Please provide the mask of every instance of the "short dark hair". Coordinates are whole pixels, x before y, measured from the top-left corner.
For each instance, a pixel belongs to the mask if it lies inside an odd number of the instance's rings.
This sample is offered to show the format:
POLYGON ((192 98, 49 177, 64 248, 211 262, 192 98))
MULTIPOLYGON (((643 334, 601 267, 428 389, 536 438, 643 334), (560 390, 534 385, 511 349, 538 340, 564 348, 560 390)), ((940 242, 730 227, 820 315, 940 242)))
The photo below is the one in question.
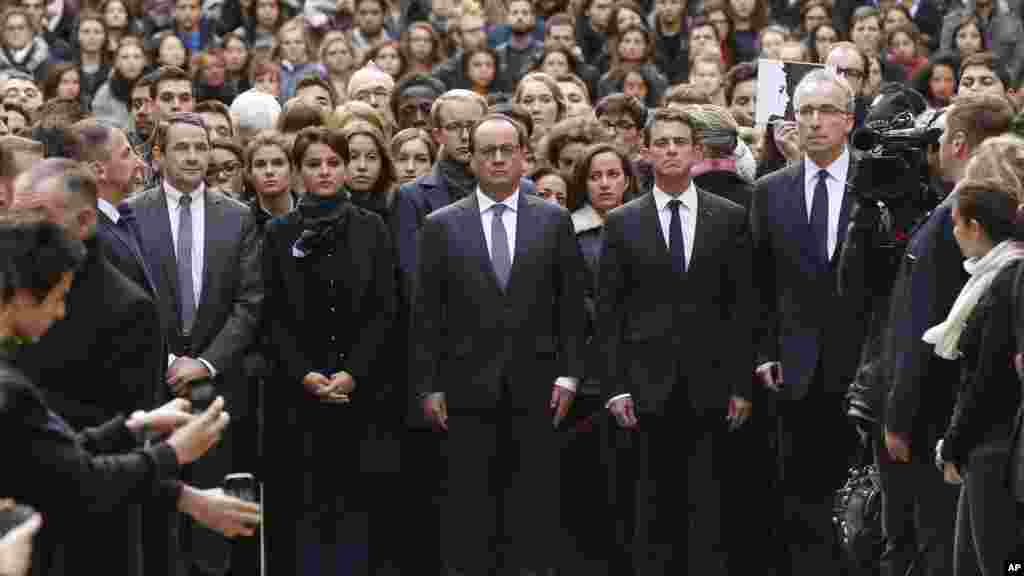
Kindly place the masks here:
POLYGON ((471 152, 475 153, 475 134, 481 125, 489 121, 499 120, 509 123, 516 129, 518 138, 517 138, 519 146, 523 149, 524 153, 529 148, 530 144, 529 136, 524 126, 519 122, 509 115, 498 113, 488 113, 474 124, 469 135, 469 143, 471 152))
POLYGON ((574 117, 565 119, 553 125, 547 135, 543 149, 543 157, 551 166, 557 166, 558 158, 563 148, 573 143, 577 143, 589 146, 597 143, 609 141, 608 134, 601 123, 595 119, 584 117, 574 117))
MULTIPOLYGON (((960 65, 959 75, 962 75, 964 70, 970 67, 985 67, 992 71, 1000 80, 1007 91, 1014 87, 1011 83, 1011 78, 1006 67, 993 52, 983 52, 974 54, 963 60, 960 65)), ((959 84, 959 76, 957 80, 959 84)))
POLYGON ((213 114, 219 114, 227 119, 232 130, 232 134, 234 134, 234 123, 229 109, 222 101, 211 99, 200 101, 194 108, 194 112, 198 114, 206 113, 213 114))
POLYGON ((38 303, 42 301, 61 280, 66 273, 74 271, 84 262, 86 253, 84 246, 81 242, 71 237, 59 226, 46 220, 45 216, 33 210, 11 212, 0 216, 0 252, 5 256, 0 261, 0 301, 8 303, 18 290, 28 290, 38 303))
MULTIPOLYGON (((160 84, 165 82, 174 81, 184 81, 188 82, 194 96, 194 88, 191 76, 184 70, 175 66, 161 66, 152 73, 152 83, 150 87, 150 95, 155 101, 158 97, 160 84)), ((140 78, 137 83, 141 81, 142 77, 140 78)))
POLYGON ((321 87, 328 92, 330 100, 330 107, 332 111, 338 101, 338 95, 333 85, 316 73, 309 73, 301 78, 296 85, 294 93, 297 95, 301 89, 313 86, 321 87))
POLYGON ((652 130, 659 123, 679 123, 687 125, 694 132, 700 129, 701 123, 696 116, 692 113, 696 106, 682 108, 672 107, 666 107, 658 108, 652 111, 650 122, 648 122, 643 131, 644 137, 644 146, 650 146, 652 130))
POLYGON ((435 100, 445 92, 445 85, 435 77, 420 73, 404 76, 396 85, 390 96, 389 106, 396 121, 399 115, 399 102, 403 92, 414 86, 424 86, 433 91, 435 100))
POLYGON ((347 138, 339 130, 330 130, 322 126, 309 126, 299 131, 294 140, 290 157, 294 166, 299 166, 305 153, 311 145, 319 143, 327 146, 341 158, 342 162, 347 164, 349 154, 347 138))
POLYGON ((628 115, 638 127, 643 127, 646 113, 644 106, 636 97, 627 95, 623 93, 614 93, 600 99, 595 107, 595 115, 598 119, 607 114, 621 114, 628 115))
POLYGON ((162 120, 158 123, 154 137, 153 142, 165 151, 167 147, 167 139, 172 125, 179 124, 186 124, 202 128, 209 141, 210 139, 209 129, 200 115, 194 112, 192 113, 183 113, 173 114, 162 120))

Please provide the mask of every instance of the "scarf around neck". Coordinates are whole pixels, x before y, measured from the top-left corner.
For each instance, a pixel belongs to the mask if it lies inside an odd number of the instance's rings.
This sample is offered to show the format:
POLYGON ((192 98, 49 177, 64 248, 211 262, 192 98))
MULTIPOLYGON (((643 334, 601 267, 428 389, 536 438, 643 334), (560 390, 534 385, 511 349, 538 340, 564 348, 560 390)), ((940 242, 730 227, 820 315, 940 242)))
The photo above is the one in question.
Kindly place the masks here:
POLYGON ((300 236, 292 247, 292 255, 300 260, 335 243, 337 231, 341 228, 347 214, 349 199, 346 193, 340 192, 336 197, 324 199, 317 198, 310 195, 304 196, 297 207, 302 229, 300 236))
POLYGON ((981 258, 972 258, 965 260, 964 267, 970 276, 954 303, 947 318, 939 324, 930 328, 924 334, 921 340, 934 345, 935 354, 945 359, 954 360, 961 356, 958 343, 967 321, 976 305, 987 291, 992 282, 1002 269, 1018 260, 1024 259, 1024 243, 1012 240, 1002 241, 981 258))
POLYGON ((474 192, 477 185, 477 179, 464 165, 447 158, 439 160, 438 164, 440 175, 447 181, 452 202, 463 198, 474 192))

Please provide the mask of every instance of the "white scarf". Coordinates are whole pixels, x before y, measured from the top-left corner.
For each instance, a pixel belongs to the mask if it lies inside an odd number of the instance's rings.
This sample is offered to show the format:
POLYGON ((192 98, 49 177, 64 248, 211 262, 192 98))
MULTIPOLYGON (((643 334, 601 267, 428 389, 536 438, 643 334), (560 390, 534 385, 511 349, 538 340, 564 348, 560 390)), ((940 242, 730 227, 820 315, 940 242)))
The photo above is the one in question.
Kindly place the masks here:
POLYGON ((981 258, 972 258, 965 260, 964 267, 970 276, 957 298, 947 318, 941 323, 927 330, 922 338, 926 343, 933 344, 936 355, 946 359, 956 359, 960 357, 958 343, 966 322, 978 301, 987 291, 991 283, 1002 269, 1013 262, 1024 258, 1024 243, 1011 240, 1002 241, 981 258))

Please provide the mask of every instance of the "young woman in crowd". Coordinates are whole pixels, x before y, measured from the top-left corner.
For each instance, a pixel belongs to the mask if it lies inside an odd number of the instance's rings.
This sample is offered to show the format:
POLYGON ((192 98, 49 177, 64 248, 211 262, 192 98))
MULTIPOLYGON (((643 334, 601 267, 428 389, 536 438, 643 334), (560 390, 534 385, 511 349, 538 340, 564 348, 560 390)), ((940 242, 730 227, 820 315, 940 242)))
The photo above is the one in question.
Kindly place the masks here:
POLYGON ((350 126, 343 131, 347 149, 346 166, 347 164, 346 182, 353 203, 357 206, 377 214, 388 222, 394 199, 396 179, 395 172, 388 144, 382 132, 363 123, 350 126))
POLYGON ((395 134, 391 142, 391 151, 399 185, 409 183, 424 175, 429 174, 436 159, 438 147, 427 131, 417 128, 407 128, 395 134))
POLYGON ((116 53, 121 38, 128 35, 142 37, 144 32, 140 19, 137 14, 131 14, 127 3, 123 0, 104 0, 99 6, 99 11, 103 16, 107 36, 106 47, 106 53, 113 59, 116 53))
POLYGON ((576 75, 572 74, 556 76, 557 83, 564 96, 566 104, 566 117, 593 117, 593 111, 589 89, 586 83, 576 75))
POLYGON ((107 81, 112 67, 107 61, 106 42, 106 26, 103 16, 97 12, 87 11, 79 15, 75 47, 78 55, 76 62, 78 66, 80 78, 80 97, 84 108, 88 110, 92 100, 100 86, 107 81))
POLYGON ((1012 555, 1019 550, 1019 506, 1011 489, 1011 479, 1020 482, 1013 468, 1019 465, 1012 449, 1020 418, 1021 382, 1017 371, 1024 371, 1017 334, 1022 315, 1020 295, 1013 292, 1024 257, 1024 208, 1024 141, 1008 135, 983 141, 966 169, 964 178, 957 183, 952 219, 954 236, 966 260, 964 266, 970 276, 945 320, 925 332, 922 340, 934 346, 934 353, 945 359, 961 359, 962 371, 957 400, 946 433, 935 448, 935 460, 948 483, 962 484, 956 522, 955 566, 958 573, 1003 574, 1012 555))
POLYGON ((885 34, 888 51, 887 59, 891 62, 898 64, 906 70, 908 81, 927 62, 927 58, 919 55, 918 50, 920 39, 920 34, 915 24, 911 23, 906 25, 887 29, 885 34))
POLYGON ((342 183, 348 151, 344 135, 321 128, 306 128, 296 137, 292 151, 293 168, 299 172, 307 192, 296 210, 268 224, 264 246, 265 308, 270 333, 268 350, 274 386, 268 387, 268 406, 276 407, 267 424, 275 446, 268 458, 280 472, 272 474, 282 492, 293 496, 278 501, 276 529, 272 523, 267 540, 276 543, 276 561, 288 574, 372 574, 369 543, 385 535, 369 535, 376 490, 362 464, 372 448, 365 441, 380 399, 394 383, 378 374, 385 364, 395 311, 393 251, 384 222, 377 214, 361 209, 349 200, 342 183))
POLYGON ((141 40, 135 37, 126 36, 121 39, 115 55, 113 72, 108 80, 97 91, 92 101, 92 111, 97 118, 111 123, 128 132, 132 128, 131 93, 133 84, 142 74, 146 64, 141 40))
POLYGON ((729 62, 740 62, 756 59, 758 53, 757 42, 759 32, 768 23, 768 2, 753 0, 729 0, 727 7, 730 20, 732 24, 732 30, 728 40, 732 58, 729 62))
POLYGON ((954 29, 953 35, 954 43, 954 50, 959 56, 961 61, 977 53, 983 52, 987 50, 987 46, 985 38, 981 31, 980 25, 976 16, 972 14, 963 17, 954 29))
POLYGON ((463 61, 464 75, 469 81, 471 90, 485 97, 492 93, 505 91, 496 84, 497 64, 497 56, 493 49, 485 46, 468 51, 463 61))
POLYGON ((898 3, 891 5, 883 11, 883 31, 887 33, 896 28, 913 23, 910 13, 906 7, 898 3))
POLYGON ((804 38, 808 36, 813 29, 820 25, 833 22, 830 4, 824 0, 811 0, 801 3, 800 14, 800 24, 798 32, 799 37, 804 38))
POLYGON ((398 41, 388 40, 376 44, 369 49, 363 59, 364 66, 371 61, 378 65, 381 69, 392 77, 396 82, 406 73, 407 67, 407 63, 398 41))
POLYGON ((564 119, 555 125, 547 134, 537 154, 541 159, 543 164, 558 170, 568 182, 573 178, 575 165, 588 147, 598 143, 610 141, 611 137, 603 124, 592 118, 579 117, 564 119))
POLYGON ((182 69, 188 71, 190 63, 191 56, 181 39, 171 32, 164 32, 157 35, 155 43, 156 51, 153 60, 156 66, 174 66, 182 69))
POLYGON ((281 67, 273 60, 262 58, 256 58, 250 63, 249 82, 253 88, 281 99, 281 67))
MULTIPOLYGON (((881 14, 878 9, 873 6, 860 6, 854 12, 850 20, 850 38, 860 50, 869 55, 877 56, 882 54, 885 40, 882 34, 881 14)), ((882 77, 884 82, 906 82, 906 73, 902 66, 882 59, 882 77)))
POLYGON ((534 122, 534 134, 542 134, 547 132, 553 125, 564 117, 566 105, 560 89, 554 78, 541 72, 532 72, 524 77, 517 85, 513 101, 527 110, 534 122))
POLYGON ((236 94, 240 94, 250 88, 246 74, 249 60, 249 50, 248 45, 244 38, 239 34, 233 32, 224 36, 223 43, 224 60, 226 75, 226 83, 232 87, 236 94))
POLYGON ((30 14, 20 7, 13 6, 4 9, 0 16, 0 70, 14 69, 33 76, 38 79, 42 78, 45 72, 45 67, 50 57, 48 46, 42 36, 34 33, 34 27, 30 19, 30 14))
MULTIPOLYGON (((584 150, 574 169, 567 204, 570 209, 577 239, 592 281, 595 277, 599 258, 604 220, 608 212, 620 206, 634 196, 636 185, 631 162, 618 148, 610 143, 599 143, 584 150)), ((588 281, 588 287, 594 283, 588 281)))
POLYGON ((768 25, 761 29, 758 39, 759 52, 758 57, 768 59, 778 59, 778 50, 784 42, 790 39, 790 32, 783 27, 778 25, 768 25))
POLYGON ((237 95, 233 86, 227 82, 227 75, 223 49, 214 48, 197 55, 193 60, 193 69, 196 101, 202 101, 211 99, 220 101, 229 106, 237 95))
POLYGON ((211 150, 206 182, 208 190, 220 193, 236 200, 245 201, 243 194, 245 190, 244 180, 245 176, 244 164, 245 158, 245 151, 240 145, 231 140, 220 138, 211 141, 211 150))
POLYGON ((415 22, 401 35, 401 45, 407 66, 407 73, 415 73, 430 74, 434 67, 445 60, 445 52, 439 35, 429 23, 423 22, 415 22))
MULTIPOLYGON (((243 196, 254 208, 254 213, 261 212, 270 218, 285 214, 294 209, 292 186, 295 168, 290 158, 290 140, 273 131, 260 132, 246 147, 243 167, 238 171, 244 175, 245 192, 243 196)), ((216 159, 219 168, 232 162, 233 151, 220 149, 214 143, 214 155, 211 159, 211 166, 216 159)), ((216 181, 224 180, 226 176, 218 173, 216 181)))
POLYGON ((567 49, 561 46, 551 46, 545 48, 534 70, 543 72, 555 78, 568 74, 576 74, 576 66, 577 62, 575 56, 567 49))
POLYGON ((340 100, 337 104, 339 104, 347 99, 348 82, 357 65, 353 49, 347 35, 339 31, 333 31, 326 35, 320 45, 320 61, 326 69, 326 79, 333 87, 340 100))
POLYGON ((953 53, 939 53, 932 56, 928 63, 924 65, 910 82, 910 86, 924 96, 930 109, 942 109, 949 105, 953 97, 956 93, 959 74, 959 58, 953 53))
POLYGON ((833 45, 839 41, 839 35, 831 23, 824 23, 818 25, 810 31, 808 38, 808 50, 812 56, 812 61, 816 63, 824 63, 833 45))
POLYGON ((45 101, 55 98, 66 99, 80 99, 80 79, 78 69, 74 63, 65 62, 48 65, 46 78, 43 84, 43 95, 45 101))
POLYGON ((882 83, 882 65, 880 56, 872 56, 868 58, 868 72, 862 86, 861 95, 866 102, 871 103, 880 91, 882 83))
POLYGON ((621 36, 627 26, 644 24, 643 11, 639 6, 630 0, 625 0, 614 5, 608 17, 608 24, 605 33, 605 41, 602 46, 600 55, 595 59, 594 64, 602 74, 607 73, 612 65, 612 60, 615 55, 614 45, 618 43, 621 36))

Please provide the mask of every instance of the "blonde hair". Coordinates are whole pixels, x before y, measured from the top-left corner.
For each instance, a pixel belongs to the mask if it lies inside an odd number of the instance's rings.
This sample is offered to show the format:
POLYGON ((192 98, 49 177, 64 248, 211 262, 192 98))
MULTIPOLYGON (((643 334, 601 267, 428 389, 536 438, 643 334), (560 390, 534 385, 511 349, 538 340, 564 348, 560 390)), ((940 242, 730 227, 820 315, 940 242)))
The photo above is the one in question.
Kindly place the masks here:
POLYGON ((327 119, 326 126, 332 130, 345 130, 352 122, 360 121, 368 124, 383 134, 390 141, 392 131, 390 122, 384 115, 370 104, 356 100, 351 100, 336 107, 327 119))
POLYGON ((1006 134, 985 140, 979 145, 966 166, 962 183, 978 185, 984 182, 990 187, 999 189, 1016 198, 1017 202, 1024 202, 1024 139, 1015 135, 1006 134))

